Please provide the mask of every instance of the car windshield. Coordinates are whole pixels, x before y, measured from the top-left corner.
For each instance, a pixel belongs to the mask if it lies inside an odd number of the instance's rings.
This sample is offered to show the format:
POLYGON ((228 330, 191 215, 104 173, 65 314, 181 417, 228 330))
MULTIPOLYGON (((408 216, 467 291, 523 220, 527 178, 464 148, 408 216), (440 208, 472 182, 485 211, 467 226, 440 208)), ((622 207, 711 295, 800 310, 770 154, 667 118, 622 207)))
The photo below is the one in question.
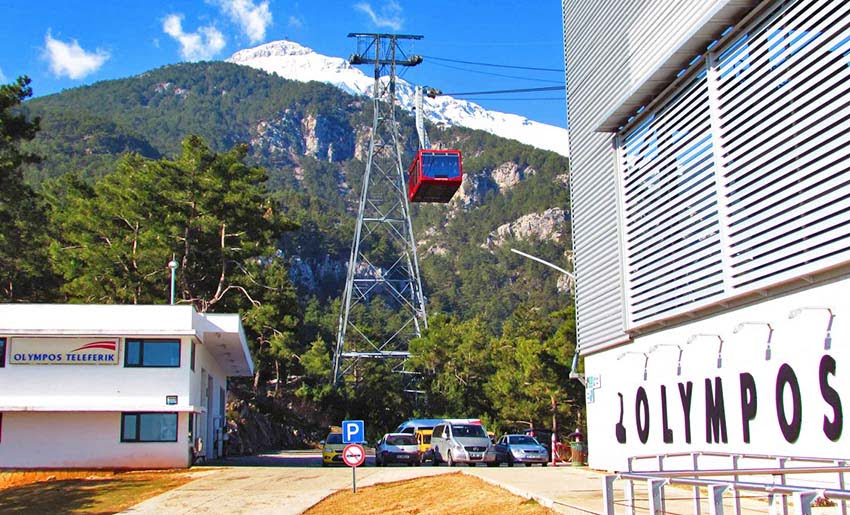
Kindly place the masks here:
POLYGON ((343 443, 342 440, 342 434, 340 433, 330 433, 327 438, 326 443, 331 444, 339 444, 343 443))
POLYGON ((538 442, 534 438, 527 436, 513 436, 509 438, 509 443, 517 445, 538 445, 538 442))
POLYGON ((391 436, 387 437, 386 441, 388 445, 400 446, 405 445, 417 445, 417 443, 414 436, 391 436))
POLYGON ((483 427, 479 425, 451 425, 453 436, 458 437, 477 437, 486 438, 488 437, 483 427))

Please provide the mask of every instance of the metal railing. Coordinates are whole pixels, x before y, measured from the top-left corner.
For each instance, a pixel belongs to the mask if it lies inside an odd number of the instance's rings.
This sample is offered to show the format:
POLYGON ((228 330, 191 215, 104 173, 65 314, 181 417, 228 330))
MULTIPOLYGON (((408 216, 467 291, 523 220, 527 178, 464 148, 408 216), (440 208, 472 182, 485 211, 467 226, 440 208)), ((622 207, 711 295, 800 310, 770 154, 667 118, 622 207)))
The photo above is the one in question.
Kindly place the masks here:
POLYGON ((850 460, 808 457, 712 452, 693 452, 629 457, 627 472, 606 475, 603 486, 603 508, 606 514, 614 515, 614 481, 626 480, 623 503, 628 515, 634 515, 636 507, 634 490, 635 482, 645 482, 648 496, 648 509, 651 514, 666 513, 665 485, 674 484, 693 487, 692 512, 699 515, 702 507, 701 487, 708 491, 707 503, 711 514, 722 514, 724 509, 723 495, 728 490, 733 490, 734 514, 741 515, 740 491, 760 492, 768 500, 770 514, 788 515, 788 496, 793 497, 795 514, 811 514, 811 502, 819 496, 840 502, 840 514, 847 515, 847 502, 850 498, 850 491, 846 488, 845 473, 850 471, 850 460), (821 481, 816 484, 801 484, 789 485, 787 479, 789 475, 815 475, 837 475, 834 481, 821 481), (713 463, 729 459, 731 468, 700 468, 700 457, 711 458, 713 463), (773 467, 754 467, 742 468, 740 464, 747 461, 764 462, 777 465, 773 467), (657 469, 636 471, 635 466, 638 462, 652 460, 657 469), (687 463, 687 468, 671 470, 666 469, 671 459, 687 463), (770 481, 742 481, 741 476, 753 477, 768 476, 770 481), (729 476, 729 480, 716 479, 729 476), (797 464, 809 466, 788 466, 797 464))

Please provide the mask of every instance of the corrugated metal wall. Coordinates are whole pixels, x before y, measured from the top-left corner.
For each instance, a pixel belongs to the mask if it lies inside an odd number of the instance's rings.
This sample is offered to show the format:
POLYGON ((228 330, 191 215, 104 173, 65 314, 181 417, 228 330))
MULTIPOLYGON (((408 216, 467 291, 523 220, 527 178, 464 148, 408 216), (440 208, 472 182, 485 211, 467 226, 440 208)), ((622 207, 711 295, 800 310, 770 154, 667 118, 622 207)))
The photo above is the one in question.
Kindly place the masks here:
POLYGON ((724 2, 693 0, 563 0, 568 108, 571 156, 571 198, 577 287, 576 291, 578 340, 583 354, 627 339, 624 332, 625 308, 623 254, 620 224, 614 134, 593 132, 596 127, 677 48, 681 45, 713 9, 724 2))
POLYGON ((615 140, 614 134, 594 132, 600 125, 612 126, 608 114, 634 101, 635 93, 662 64, 669 67, 681 42, 674 38, 702 31, 708 6, 701 2, 632 2, 616 14, 614 4, 564 0, 565 37, 572 164, 571 174, 579 343, 585 353, 625 340, 625 328, 640 328, 706 308, 716 309, 729 299, 773 291, 777 286, 850 265, 850 95, 850 4, 842 0, 790 0, 761 3, 759 12, 723 37, 684 62, 690 70, 627 122, 615 140))

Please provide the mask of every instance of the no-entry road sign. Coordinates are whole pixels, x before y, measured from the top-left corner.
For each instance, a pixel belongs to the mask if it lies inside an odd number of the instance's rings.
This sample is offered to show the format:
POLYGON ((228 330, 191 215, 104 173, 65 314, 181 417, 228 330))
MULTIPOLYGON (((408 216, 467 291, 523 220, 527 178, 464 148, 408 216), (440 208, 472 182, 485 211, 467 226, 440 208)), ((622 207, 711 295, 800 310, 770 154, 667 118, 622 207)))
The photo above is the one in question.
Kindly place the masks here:
POLYGON ((360 444, 349 444, 344 448, 342 458, 345 464, 351 467, 357 467, 361 465, 365 462, 365 450, 360 444))

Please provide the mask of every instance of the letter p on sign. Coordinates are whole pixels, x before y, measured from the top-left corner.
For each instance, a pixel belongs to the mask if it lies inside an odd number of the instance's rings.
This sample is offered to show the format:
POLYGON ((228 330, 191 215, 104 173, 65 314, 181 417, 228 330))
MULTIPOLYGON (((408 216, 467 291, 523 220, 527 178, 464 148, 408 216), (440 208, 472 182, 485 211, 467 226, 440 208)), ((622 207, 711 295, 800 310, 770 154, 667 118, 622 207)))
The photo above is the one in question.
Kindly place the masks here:
POLYGON ((360 443, 365 441, 365 436, 364 421, 360 420, 347 420, 342 422, 343 443, 347 444, 352 443, 360 443))

